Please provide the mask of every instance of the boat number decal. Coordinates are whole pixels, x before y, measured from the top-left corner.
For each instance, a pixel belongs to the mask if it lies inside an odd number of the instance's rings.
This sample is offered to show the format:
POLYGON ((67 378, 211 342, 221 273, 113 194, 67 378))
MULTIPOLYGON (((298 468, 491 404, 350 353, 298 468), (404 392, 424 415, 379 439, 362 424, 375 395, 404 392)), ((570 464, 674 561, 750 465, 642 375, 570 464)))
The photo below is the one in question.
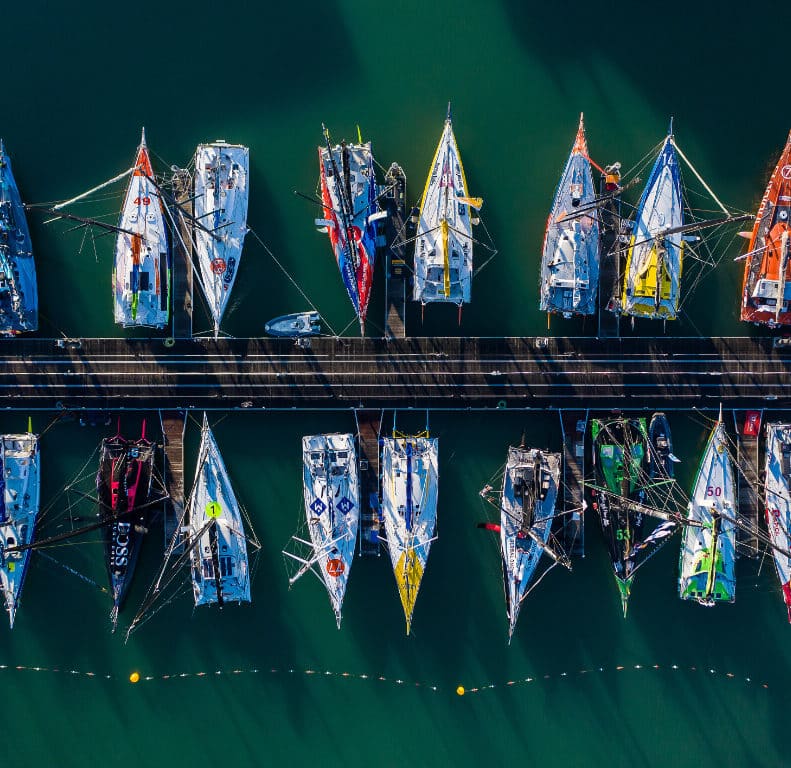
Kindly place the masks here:
POLYGON ((628 541, 630 537, 630 533, 628 529, 616 529, 616 539, 620 541, 624 540, 628 541))
POLYGON ((222 511, 221 505, 217 501, 212 501, 207 504, 205 509, 207 517, 212 518, 218 518, 222 511))
POLYGON ((337 577, 343 574, 345 570, 345 565, 341 559, 333 558, 335 559, 328 559, 326 567, 327 572, 330 576, 337 577))
POLYGON ((709 486, 706 490, 706 496, 713 496, 720 497, 722 494, 722 488, 718 486, 714 487, 709 486))
POLYGON ((151 198, 148 196, 141 197, 137 196, 133 201, 135 205, 141 205, 141 201, 144 206, 149 206, 151 202, 151 198))
POLYGON ((782 178, 787 179, 791 179, 791 165, 785 165, 781 170, 781 174, 782 178))
POLYGON ((228 261, 226 273, 224 277, 224 281, 226 284, 230 282, 233 276, 235 268, 236 260, 233 256, 228 261))
POLYGON ((216 258, 212 260, 211 265, 212 272, 215 274, 222 274, 226 269, 226 263, 224 259, 220 258, 216 258))
POLYGON ((340 512, 344 514, 348 514, 354 507, 354 503, 345 496, 337 503, 337 508, 340 512))
POLYGON ((310 508, 316 515, 320 515, 326 510, 326 505, 319 498, 315 498, 313 502, 310 504, 310 508))

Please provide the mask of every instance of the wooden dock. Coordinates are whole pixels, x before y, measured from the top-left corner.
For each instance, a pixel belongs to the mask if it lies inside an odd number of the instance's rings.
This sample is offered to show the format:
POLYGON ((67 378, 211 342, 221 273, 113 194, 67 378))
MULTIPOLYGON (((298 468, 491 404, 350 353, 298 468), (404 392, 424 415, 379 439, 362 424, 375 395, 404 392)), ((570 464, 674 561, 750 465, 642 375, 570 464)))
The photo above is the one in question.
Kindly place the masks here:
POLYGON ((357 438, 361 509, 360 530, 360 554, 366 556, 379 556, 381 551, 379 536, 381 528, 380 497, 379 479, 380 475, 380 454, 379 443, 383 414, 382 410, 354 410, 357 429, 357 438))
MULTIPOLYGON (((164 515, 164 543, 166 548, 170 543, 184 515, 185 504, 184 489, 184 460, 183 441, 186 422, 186 413, 182 411, 159 411, 164 445, 164 467, 163 476, 169 499, 165 502, 164 515)), ((180 544, 176 551, 180 550, 180 544)))
POLYGON ((621 243, 622 226, 620 194, 615 190, 607 190, 606 177, 602 176, 601 195, 612 194, 608 201, 600 210, 600 253, 598 305, 598 337, 603 338, 617 338, 620 334, 620 315, 614 311, 620 298, 621 286, 621 243))
POLYGON ((172 285, 171 310, 172 314, 172 336, 177 339, 191 339, 193 330, 192 320, 193 306, 193 226, 189 217, 193 214, 192 191, 192 180, 188 171, 181 169, 173 176, 174 194, 178 206, 172 210, 178 226, 178 235, 173 238, 172 285))
POLYGON ((791 408, 791 355, 786 348, 774 348, 770 337, 627 337, 612 339, 554 337, 521 338, 408 337, 404 339, 315 337, 309 349, 295 347, 292 339, 240 338, 178 340, 169 348, 162 338, 81 339, 76 347, 52 339, 18 338, 0 340, 0 407, 30 410, 209 409, 262 408, 374 409, 409 408, 608 409, 653 408, 667 411, 692 408, 757 408, 772 400, 772 409, 791 408))
POLYGON ((411 274, 406 262, 406 177, 402 169, 393 162, 384 179, 386 192, 381 198, 382 206, 389 213, 384 228, 385 272, 386 282, 385 338, 405 338, 406 293, 411 274))
MULTIPOLYGON (((738 467, 736 474, 738 513, 742 518, 750 521, 754 530, 758 531, 760 504, 759 477, 759 439, 763 418, 763 411, 754 411, 734 410, 733 415, 735 427, 736 459, 738 467), (748 413, 758 414, 758 429, 745 429, 748 423, 748 413)), ((759 543, 757 537, 739 528, 737 532, 737 543, 736 550, 737 556, 758 557, 759 543)))
POLYGON ((564 513, 560 538, 564 549, 570 557, 584 557, 584 516, 585 438, 588 420, 588 412, 580 410, 563 410, 559 411, 563 442, 562 484, 561 511, 564 513))

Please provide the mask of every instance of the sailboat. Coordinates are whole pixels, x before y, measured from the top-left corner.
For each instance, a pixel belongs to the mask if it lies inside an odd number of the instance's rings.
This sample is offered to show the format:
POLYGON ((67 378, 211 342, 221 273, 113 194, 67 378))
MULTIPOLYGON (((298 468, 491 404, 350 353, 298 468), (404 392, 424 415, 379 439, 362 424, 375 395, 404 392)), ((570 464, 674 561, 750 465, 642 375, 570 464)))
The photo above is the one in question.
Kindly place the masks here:
POLYGON ((547 223, 542 254, 540 304, 541 311, 561 313, 566 319, 574 315, 589 315, 595 313, 599 266, 599 232, 598 215, 595 206, 595 192, 582 115, 581 114, 577 135, 559 183, 547 223), (577 211, 588 211, 581 215, 577 211))
POLYGON ((654 508, 649 494, 652 484, 647 468, 650 446, 645 419, 619 417, 608 421, 592 419, 593 457, 597 483, 592 486, 594 504, 606 542, 620 596, 624 618, 627 612, 632 583, 636 572, 668 539, 677 527, 672 516, 654 508), (645 516, 658 516, 663 521, 644 537, 645 516))
POLYGON ((560 562, 570 569, 570 564, 565 554, 559 554, 548 544, 553 523, 560 478, 560 454, 525 447, 524 442, 518 447, 510 446, 501 492, 500 513, 500 537, 506 607, 509 624, 509 642, 514 632, 522 603, 527 595, 542 555, 546 553, 554 562, 560 562))
POLYGON ((119 612, 123 606, 133 579, 138 558, 150 517, 150 499, 154 474, 155 445, 145 438, 145 423, 144 419, 140 438, 136 441, 127 441, 118 431, 115 436, 103 439, 101 444, 99 468, 96 479, 97 495, 100 510, 99 519, 106 524, 102 527, 106 565, 113 603, 110 622, 115 630, 119 612))
POLYGON ((749 242, 744 273, 741 313, 741 320, 774 327, 791 324, 791 282, 788 277, 791 264, 791 163, 791 132, 779 160, 770 178, 756 217, 749 242))
POLYGON ((198 262, 201 286, 206 297, 214 325, 215 339, 238 272, 244 240, 247 233, 249 151, 247 147, 218 140, 213 143, 198 145, 195 156, 194 195, 194 218, 204 226, 195 227, 196 258, 198 262))
POLYGON ((627 252, 621 311, 632 316, 659 319, 675 319, 678 311, 685 242, 682 235, 684 224, 684 205, 678 160, 671 124, 670 130, 658 154, 638 206, 627 252))
POLYGON ((38 302, 36 273, 31 240, 25 213, 13 173, 9 157, 6 153, 4 143, 0 139, 0 334, 9 335, 24 331, 35 331, 38 327, 38 302))
POLYGON ((40 496, 39 437, 31 432, 30 425, 27 433, 0 435, 0 465, 2 472, 0 479, 0 583, 11 628, 13 627, 23 585, 31 553, 29 546, 32 542, 39 510, 40 496), (20 550, 7 551, 17 547, 26 547, 20 550))
POLYGON ((450 104, 448 110, 443 132, 432 161, 420 205, 415 240, 413 298, 424 306, 434 301, 458 304, 460 315, 462 304, 471 302, 471 285, 473 269, 473 248, 472 225, 478 222, 470 211, 481 209, 483 199, 470 197, 462 163, 453 130, 450 104))
POLYGON ((773 555, 788 614, 791 623, 791 558, 787 554, 791 548, 791 424, 775 422, 767 424, 766 431, 765 491, 765 508, 766 520, 769 537, 774 547, 773 555))
POLYGON ((120 217, 119 230, 116 242, 113 276, 115 322, 125 327, 143 326, 161 329, 167 326, 169 315, 170 281, 169 251, 163 204, 154 176, 143 128, 141 140, 120 217))
POLYGON ((363 143, 358 131, 358 144, 344 142, 333 147, 326 127, 322 126, 325 145, 318 148, 320 172, 321 200, 324 216, 315 222, 319 231, 328 233, 335 257, 348 295, 358 319, 363 336, 373 277, 376 252, 376 222, 385 217, 387 212, 378 210, 376 182, 371 142, 363 143))
POLYGON ((381 471, 382 509, 385 537, 406 621, 406 634, 410 634, 415 603, 426 566, 431 544, 436 538, 438 487, 438 438, 430 438, 427 430, 417 435, 411 436, 394 432, 392 437, 382 439, 381 471))
POLYGON ((297 572, 289 578, 290 586, 311 569, 318 576, 327 590, 339 630, 341 625, 343 602, 353 559, 360 516, 359 488, 354 437, 350 434, 322 434, 302 437, 303 471, 303 489, 305 513, 310 541, 294 537, 296 543, 310 549, 307 558, 284 549, 284 554, 300 564, 297 572))
POLYGON ((683 529, 679 568, 679 594, 682 599, 695 601, 706 606, 713 606, 717 602, 733 602, 735 598, 735 557, 736 535, 735 477, 728 449, 728 440, 720 409, 719 418, 711 432, 698 470, 683 529))
POLYGON ((241 509, 234 492, 223 460, 204 412, 194 485, 186 510, 186 519, 193 591, 195 605, 251 602, 248 556, 241 509))

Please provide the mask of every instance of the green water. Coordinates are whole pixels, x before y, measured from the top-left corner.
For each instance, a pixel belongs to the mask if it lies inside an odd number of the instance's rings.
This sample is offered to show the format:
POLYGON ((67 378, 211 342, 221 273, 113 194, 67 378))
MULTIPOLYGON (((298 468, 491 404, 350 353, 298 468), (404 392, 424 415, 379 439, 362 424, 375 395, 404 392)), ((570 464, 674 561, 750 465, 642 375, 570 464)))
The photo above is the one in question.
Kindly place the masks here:
MULTIPOLYGON (((56 673, 0 670, 6 729, 0 756, 17 765, 239 764, 452 765, 787 765, 788 625, 771 563, 739 562, 737 604, 708 610, 677 600, 675 540, 638 574, 626 622, 595 521, 588 516, 585 557, 571 574, 554 570, 525 604, 514 642, 508 648, 497 542, 474 526, 487 515, 476 492, 501 467, 507 446, 525 428, 532 444, 559 448, 559 429, 554 414, 432 414, 432 429, 440 438, 440 539, 433 548, 409 639, 386 556, 354 563, 340 633, 320 584, 306 579, 289 592, 280 551, 297 524, 301 505, 299 439, 306 432, 354 429, 350 414, 235 414, 217 424, 216 436, 263 545, 250 607, 192 613, 189 597, 167 607, 126 644, 108 632, 108 596, 39 557, 33 560, 15 630, 0 632, 0 663, 94 672, 111 680, 56 673), (161 675, 238 669, 260 672, 162 681, 161 675), (304 674, 308 669, 405 680, 407 684, 304 674), (497 687, 458 698, 456 685, 497 687), (157 678, 132 686, 125 680, 132 670, 157 678), (505 682, 529 677, 537 681, 510 687, 505 682)), ((423 328, 413 313, 409 326, 426 334, 543 334, 546 319, 537 312, 539 254, 546 214, 581 111, 585 111, 591 155, 602 164, 619 158, 628 169, 662 138, 671 113, 680 145, 725 202, 753 210, 788 129, 781 49, 765 48, 767 30, 780 29, 788 10, 753 14, 747 6, 663 4, 660 12, 604 2, 577 12, 529 3, 401 2, 372 8, 356 0, 223 9, 203 0, 140 8, 89 2, 64 10, 39 1, 4 9, 4 136, 24 198, 38 202, 67 198, 129 167, 144 124, 158 170, 187 162, 197 142, 221 137, 251 146, 250 223, 336 329, 353 319, 325 238, 311 227, 316 210, 291 192, 314 190, 321 121, 339 138, 362 130, 385 167, 395 159, 406 169, 412 199, 419 195, 449 100, 472 194, 485 197, 484 217, 501 253, 479 276, 460 332, 453 308, 430 307, 423 328)), ((111 237, 81 244, 82 232, 34 224, 43 334, 111 335, 111 237)), ((303 299, 250 238, 224 328, 235 336, 258 334, 268 317, 304 308, 303 299)), ((678 333, 739 334, 737 249, 696 291, 678 333)), ((41 442, 46 505, 89 458, 104 431, 70 422, 52 427, 41 442)), ((672 416, 682 483, 689 487, 706 434, 699 418, 672 416)), ((54 549, 53 556, 103 584, 100 544, 54 549)), ((141 599, 161 534, 154 528, 131 603, 141 599)), ((76 210, 116 217, 120 189, 76 210)), ((372 332, 382 322, 384 289, 379 270, 369 317, 372 332)), ((0 430, 23 429, 24 416, 2 414, 0 430)), ((552 334, 593 330, 557 320, 552 334)), ((192 423, 187 462, 194 461, 198 430, 192 423)), ((56 501, 46 523, 55 528, 64 502, 56 501)), ((139 420, 131 416, 123 429, 134 434, 139 420)))

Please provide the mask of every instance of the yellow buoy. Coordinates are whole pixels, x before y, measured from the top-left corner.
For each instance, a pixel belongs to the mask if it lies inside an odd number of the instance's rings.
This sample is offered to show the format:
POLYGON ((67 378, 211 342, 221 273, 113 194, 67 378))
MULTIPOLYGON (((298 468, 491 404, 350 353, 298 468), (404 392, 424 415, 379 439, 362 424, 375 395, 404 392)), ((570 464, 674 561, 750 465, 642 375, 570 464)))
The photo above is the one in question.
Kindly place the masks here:
POLYGON ((457 687, 456 692, 458 696, 463 696, 465 693, 465 688, 461 685, 457 687))
POLYGON ((138 683, 140 679, 140 675, 139 673, 135 671, 130 674, 129 679, 130 683, 134 684, 138 683))

